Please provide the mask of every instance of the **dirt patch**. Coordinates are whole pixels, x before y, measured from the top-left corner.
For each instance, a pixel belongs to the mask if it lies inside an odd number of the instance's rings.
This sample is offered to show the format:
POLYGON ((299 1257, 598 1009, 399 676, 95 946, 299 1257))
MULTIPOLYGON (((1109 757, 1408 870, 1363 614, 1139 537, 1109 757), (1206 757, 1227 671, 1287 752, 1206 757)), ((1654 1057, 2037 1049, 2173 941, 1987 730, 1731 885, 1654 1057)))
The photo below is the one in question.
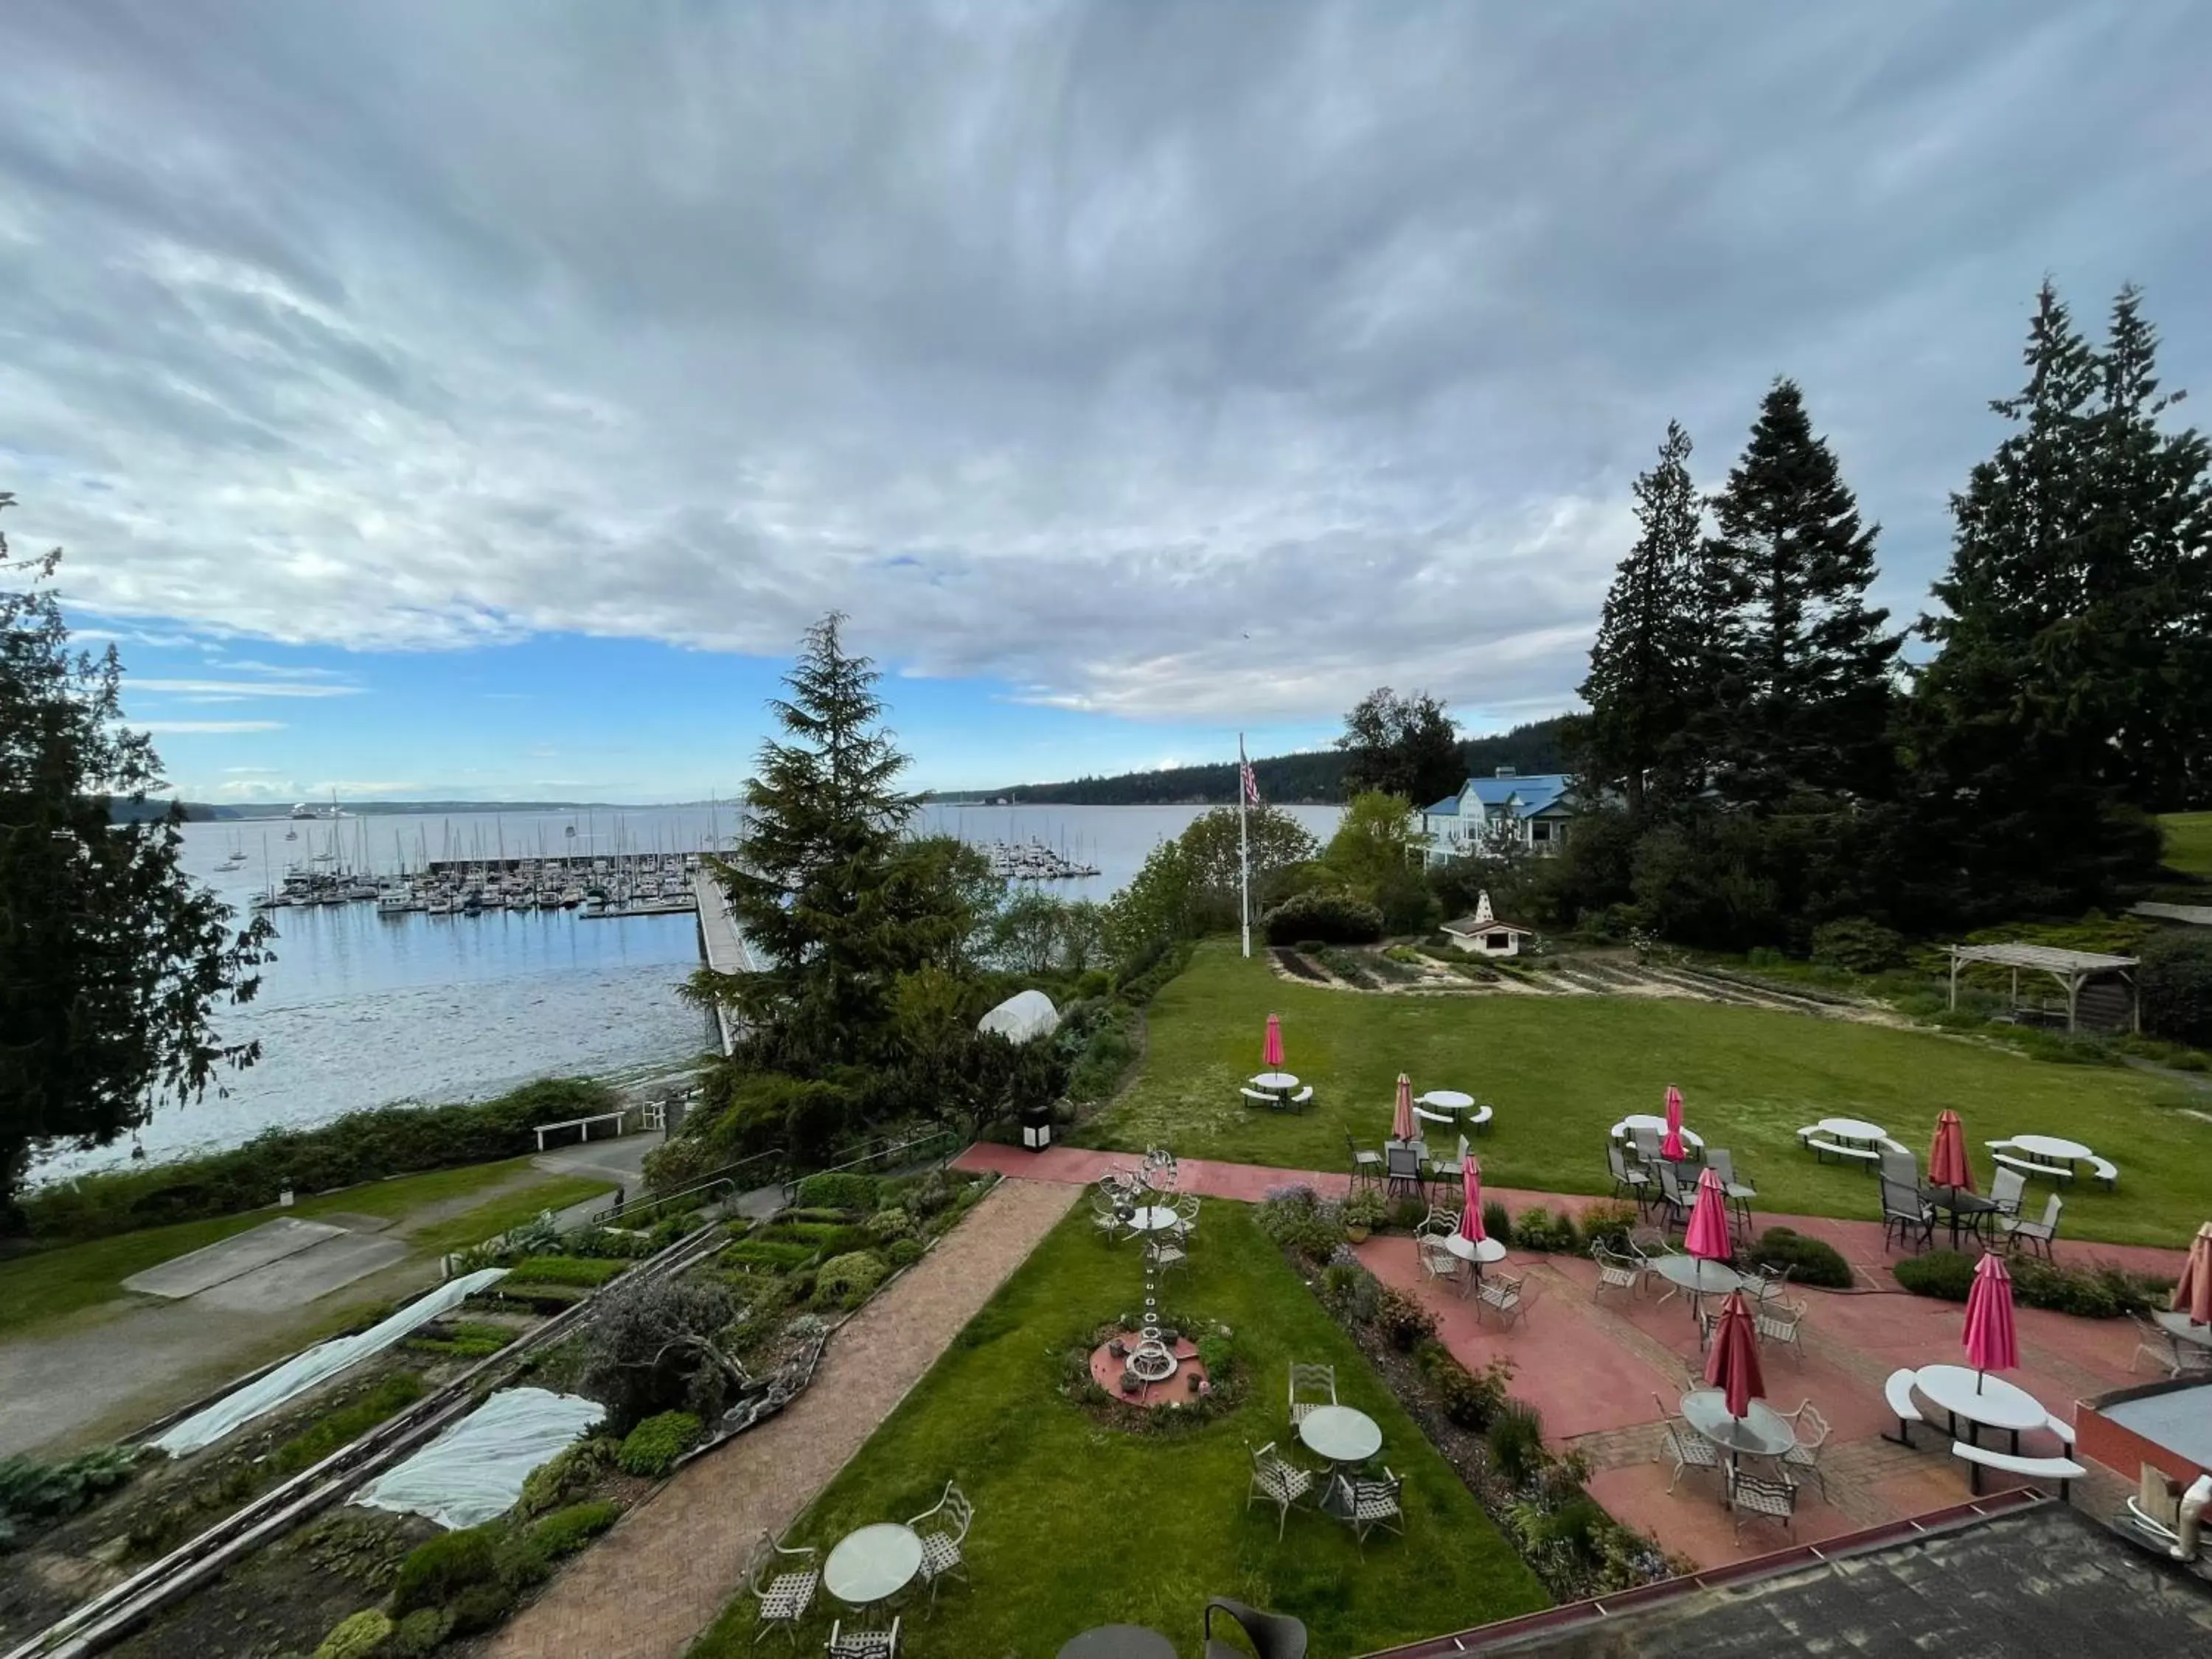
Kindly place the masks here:
POLYGON ((1123 1379, 1129 1372, 1132 1358, 1142 1339, 1139 1332, 1124 1329, 1108 1343, 1099 1345, 1091 1354, 1091 1376, 1100 1389, 1124 1405, 1150 1410, 1211 1392, 1205 1369, 1198 1358, 1195 1343, 1182 1337, 1173 1345, 1172 1354, 1176 1363, 1175 1370, 1164 1379, 1147 1384, 1139 1377, 1133 1391, 1123 1391, 1123 1379), (1122 1352, 1113 1352, 1118 1344, 1122 1352))

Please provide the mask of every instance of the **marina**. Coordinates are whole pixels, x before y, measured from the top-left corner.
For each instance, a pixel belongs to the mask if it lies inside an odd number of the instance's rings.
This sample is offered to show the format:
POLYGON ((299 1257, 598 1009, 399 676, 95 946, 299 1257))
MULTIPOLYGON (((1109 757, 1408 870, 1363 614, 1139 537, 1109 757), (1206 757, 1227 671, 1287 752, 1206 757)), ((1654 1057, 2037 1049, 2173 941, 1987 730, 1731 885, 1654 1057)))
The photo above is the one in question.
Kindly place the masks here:
POLYGON ((420 871, 376 876, 343 868, 318 869, 313 862, 289 869, 281 883, 254 896, 250 903, 258 911, 372 902, 379 916, 476 916, 500 911, 573 911, 583 919, 684 914, 696 908, 690 878, 705 866, 703 854, 639 853, 559 857, 434 860, 420 871))

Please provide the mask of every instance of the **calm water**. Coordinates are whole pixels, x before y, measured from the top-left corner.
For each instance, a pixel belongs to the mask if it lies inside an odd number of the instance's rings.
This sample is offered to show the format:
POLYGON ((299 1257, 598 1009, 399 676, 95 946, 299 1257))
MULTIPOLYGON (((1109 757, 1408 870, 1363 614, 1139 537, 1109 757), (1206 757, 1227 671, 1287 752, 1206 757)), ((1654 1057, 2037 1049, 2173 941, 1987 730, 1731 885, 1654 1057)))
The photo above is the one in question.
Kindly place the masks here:
MULTIPOLYGON (((234 1145, 274 1124, 305 1125, 395 1100, 448 1101, 483 1096, 546 1073, 617 1073, 678 1062, 706 1044, 704 1018, 678 999, 675 988, 698 963, 695 922, 689 915, 588 921, 567 911, 380 917, 367 902, 274 911, 279 938, 255 1002, 225 1013, 224 1036, 261 1040, 263 1060, 195 1105, 162 1109, 139 1137, 151 1159, 234 1145)), ((735 828, 729 808, 586 813, 371 817, 320 823, 194 823, 185 827, 185 866, 240 908, 295 860, 387 872, 430 858, 696 849, 735 828), (247 855, 242 869, 218 867, 235 851, 247 855)), ((1200 809, 1185 807, 945 807, 927 808, 919 827, 978 842, 1038 840, 1102 871, 1098 877, 1049 884, 1059 895, 1104 899, 1127 883, 1157 843, 1178 835, 1200 809)), ((58 1156, 40 1170, 46 1177, 120 1164, 129 1158, 130 1142, 96 1152, 58 1156)), ((1319 838, 1330 833, 1337 808, 1291 808, 1319 838)))

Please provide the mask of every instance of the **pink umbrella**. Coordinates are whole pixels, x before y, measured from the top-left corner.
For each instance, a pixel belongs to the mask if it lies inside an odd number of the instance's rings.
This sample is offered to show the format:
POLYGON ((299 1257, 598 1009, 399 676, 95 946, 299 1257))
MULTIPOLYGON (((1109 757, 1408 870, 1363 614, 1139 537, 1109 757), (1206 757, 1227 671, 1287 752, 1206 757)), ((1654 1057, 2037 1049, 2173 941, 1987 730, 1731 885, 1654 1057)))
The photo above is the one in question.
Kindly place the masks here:
POLYGON ((2000 1256, 1985 1253, 1978 1262, 1967 1302, 1965 1327, 1965 1347, 1970 1363, 1978 1373, 2015 1368, 2020 1364, 2010 1278, 2000 1256))
POLYGON ((1954 1109, 1946 1109, 1939 1113, 1929 1158, 1928 1178, 1930 1184, 1968 1191, 1973 1190, 1973 1177, 1965 1146, 1962 1123, 1954 1109))
POLYGON ((1691 1255, 1705 1259, 1725 1261, 1733 1255, 1727 1216, 1725 1191, 1716 1171, 1707 1167, 1698 1176, 1696 1197, 1686 1233, 1685 1248, 1691 1255))
POLYGON ((2212 1324, 2212 1221, 2203 1224, 2193 1241, 2172 1299, 2172 1310, 2185 1312, 2192 1323, 2212 1324))
POLYGON ((1272 1012, 1267 1018, 1263 1046, 1263 1064, 1271 1069, 1279 1069, 1285 1063, 1279 1016, 1272 1012))
POLYGON ((1681 1161, 1685 1156, 1682 1132, 1683 1102, 1679 1088, 1669 1085, 1665 1097, 1666 1134, 1662 1145, 1662 1155, 1669 1161, 1681 1161))
POLYGON ((1470 1156, 1464 1163, 1462 1172, 1462 1209, 1458 1229, 1460 1235, 1474 1243, 1481 1243, 1486 1237, 1481 1217, 1481 1187, 1479 1159, 1470 1156))
POLYGON ((1745 1416, 1753 1398, 1763 1397, 1764 1385, 1752 1319, 1740 1291, 1729 1292, 1717 1322, 1704 1374, 1706 1384, 1722 1389, 1729 1415, 1739 1419, 1745 1416))
POLYGON ((1409 1075, 1401 1073, 1396 1082, 1395 1103, 1391 1133, 1394 1139, 1401 1142, 1411 1141, 1414 1137, 1414 1121, 1409 1075))

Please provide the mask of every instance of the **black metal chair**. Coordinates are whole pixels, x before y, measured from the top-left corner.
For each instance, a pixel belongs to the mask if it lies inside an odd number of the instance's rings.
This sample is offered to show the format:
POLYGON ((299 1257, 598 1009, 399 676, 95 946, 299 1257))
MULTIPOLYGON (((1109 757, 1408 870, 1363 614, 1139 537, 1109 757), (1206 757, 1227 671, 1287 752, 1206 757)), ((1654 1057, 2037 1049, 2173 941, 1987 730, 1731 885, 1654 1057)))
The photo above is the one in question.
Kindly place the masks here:
POLYGON ((1212 1619, 1218 1609, 1240 1626, 1258 1659, 1305 1659, 1309 1639, 1305 1626, 1295 1618, 1261 1612, 1233 1599, 1215 1596, 1208 1601, 1205 1613, 1203 1659, 1243 1659, 1238 1649, 1212 1636, 1212 1619))

